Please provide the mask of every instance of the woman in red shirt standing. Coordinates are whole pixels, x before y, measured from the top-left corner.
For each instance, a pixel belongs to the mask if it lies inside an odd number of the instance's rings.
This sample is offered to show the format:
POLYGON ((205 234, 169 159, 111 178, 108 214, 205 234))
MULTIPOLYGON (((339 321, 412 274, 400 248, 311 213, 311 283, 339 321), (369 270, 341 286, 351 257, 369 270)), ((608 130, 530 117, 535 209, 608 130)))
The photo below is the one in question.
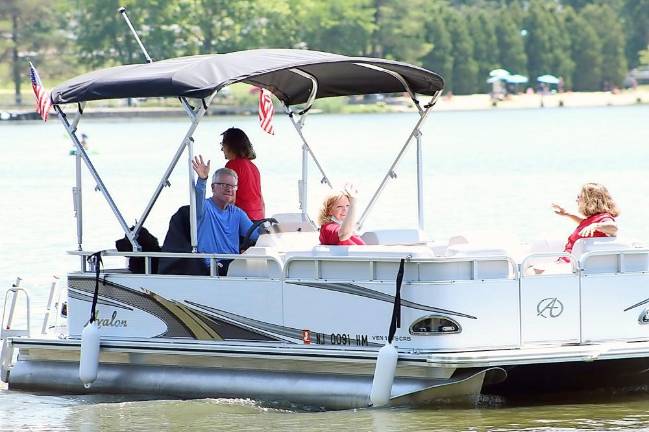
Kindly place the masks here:
POLYGON ((238 188, 236 196, 235 205, 243 210, 253 222, 265 218, 265 206, 261 190, 260 174, 258 168, 250 161, 257 158, 251 143, 245 132, 237 128, 230 128, 221 134, 223 138, 221 143, 224 156, 227 161, 225 167, 234 170, 238 176, 238 188))
POLYGON ((567 217, 577 223, 577 227, 569 237, 564 249, 564 251, 570 253, 576 241, 581 238, 615 236, 618 229, 614 218, 619 215, 619 211, 615 202, 604 185, 596 183, 586 183, 582 188, 580 193, 577 197, 578 210, 585 218, 568 212, 562 207, 556 204, 551 204, 556 214, 567 217))
POLYGON ((365 245, 364 241, 358 236, 354 235, 354 231, 356 220, 355 214, 356 198, 357 190, 351 185, 346 185, 344 190, 329 195, 325 200, 319 214, 318 221, 320 225, 320 243, 324 245, 365 245))

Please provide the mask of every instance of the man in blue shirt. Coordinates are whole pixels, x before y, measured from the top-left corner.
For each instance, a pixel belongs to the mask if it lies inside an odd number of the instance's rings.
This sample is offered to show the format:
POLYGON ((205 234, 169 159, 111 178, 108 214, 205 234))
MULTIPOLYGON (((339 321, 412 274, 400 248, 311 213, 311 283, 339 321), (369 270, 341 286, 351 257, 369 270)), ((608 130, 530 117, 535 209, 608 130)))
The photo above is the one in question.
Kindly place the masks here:
MULTIPOLYGON (((213 175, 211 184, 212 194, 211 198, 205 198, 206 183, 209 176, 210 160, 205 164, 201 155, 192 160, 193 167, 198 176, 195 187, 196 199, 198 253, 218 253, 239 254, 240 237, 245 236, 252 223, 244 211, 234 205, 238 183, 238 177, 235 171, 227 168, 221 168, 216 170, 213 175)), ((219 274, 225 275, 230 260, 221 260, 219 274)), ((255 231, 250 238, 256 240, 259 233, 255 231)), ((209 267, 209 259, 205 259, 208 267, 209 267)))

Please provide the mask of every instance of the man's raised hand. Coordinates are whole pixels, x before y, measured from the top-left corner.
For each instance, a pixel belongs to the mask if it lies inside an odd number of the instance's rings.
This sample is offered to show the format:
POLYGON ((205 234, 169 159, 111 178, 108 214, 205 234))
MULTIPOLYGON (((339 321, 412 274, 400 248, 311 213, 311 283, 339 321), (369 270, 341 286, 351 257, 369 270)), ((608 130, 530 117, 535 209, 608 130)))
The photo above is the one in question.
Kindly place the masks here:
POLYGON ((192 161, 192 165, 194 170, 200 178, 205 180, 209 177, 210 161, 209 159, 206 165, 201 155, 199 155, 194 157, 192 161))

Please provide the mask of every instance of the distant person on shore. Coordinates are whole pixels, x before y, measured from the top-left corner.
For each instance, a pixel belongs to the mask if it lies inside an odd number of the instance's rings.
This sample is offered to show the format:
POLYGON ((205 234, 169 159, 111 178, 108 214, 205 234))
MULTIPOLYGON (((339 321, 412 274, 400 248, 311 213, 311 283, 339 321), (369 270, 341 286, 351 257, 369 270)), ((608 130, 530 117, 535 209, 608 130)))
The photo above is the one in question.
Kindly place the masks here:
POLYGON ((318 222, 320 225, 320 243, 323 245, 364 245, 365 243, 360 237, 354 234, 356 219, 356 200, 357 190, 353 185, 347 184, 342 191, 335 192, 326 197, 321 208, 318 218, 318 222))
POLYGON ((229 128, 221 134, 222 136, 221 149, 227 162, 225 167, 235 171, 238 176, 238 189, 236 197, 235 205, 243 210, 252 221, 260 220, 265 218, 265 205, 261 191, 260 172, 252 160, 256 158, 256 154, 248 137, 241 129, 235 128, 229 128))
MULTIPOLYGON (((619 215, 619 211, 615 202, 604 185, 596 183, 586 183, 577 197, 578 210, 584 217, 570 213, 561 206, 557 204, 552 204, 553 209, 556 214, 567 217, 577 223, 578 225, 569 238, 564 248, 564 252, 571 253, 574 245, 577 240, 581 238, 602 237, 615 236, 618 230, 615 218, 619 215)), ((561 260, 566 261, 570 261, 565 257, 561 260)))

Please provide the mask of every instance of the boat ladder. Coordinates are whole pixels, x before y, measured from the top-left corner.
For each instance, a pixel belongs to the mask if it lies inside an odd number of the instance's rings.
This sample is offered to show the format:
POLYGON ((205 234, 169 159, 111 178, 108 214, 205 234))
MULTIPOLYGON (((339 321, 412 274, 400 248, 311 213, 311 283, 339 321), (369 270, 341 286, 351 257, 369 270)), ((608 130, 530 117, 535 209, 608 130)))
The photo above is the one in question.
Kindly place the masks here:
POLYGON ((0 331, 0 339, 5 339, 8 337, 15 337, 30 336, 30 301, 28 292, 19 286, 22 279, 18 277, 10 289, 6 291, 2 319, 2 327, 0 331), (25 297, 26 311, 26 328, 22 329, 14 329, 12 328, 15 311, 18 299, 21 292, 25 297), (8 316, 6 320, 7 308, 10 299, 11 297, 11 304, 8 310, 8 316))
POLYGON ((29 295, 26 290, 20 287, 21 278, 19 276, 9 289, 6 291, 4 304, 0 331, 0 341, 2 344, 0 351, 0 379, 6 382, 8 377, 8 372, 10 364, 13 359, 13 349, 9 340, 10 337, 19 337, 30 336, 30 302, 29 295), (20 292, 25 296, 26 314, 26 328, 20 329, 16 329, 12 328, 13 320, 17 302, 20 292), (6 320, 7 311, 7 307, 11 297, 11 304, 8 310, 8 316, 6 320))
POLYGON ((59 278, 54 274, 50 289, 46 309, 42 325, 41 332, 42 335, 46 335, 50 329, 54 328, 54 329, 58 328, 59 318, 64 309, 64 305, 62 304, 60 299, 61 295, 61 291, 57 289, 57 283, 59 278), (56 292, 57 298, 54 304, 56 315, 54 325, 48 326, 50 318, 51 313, 52 303, 56 292))

